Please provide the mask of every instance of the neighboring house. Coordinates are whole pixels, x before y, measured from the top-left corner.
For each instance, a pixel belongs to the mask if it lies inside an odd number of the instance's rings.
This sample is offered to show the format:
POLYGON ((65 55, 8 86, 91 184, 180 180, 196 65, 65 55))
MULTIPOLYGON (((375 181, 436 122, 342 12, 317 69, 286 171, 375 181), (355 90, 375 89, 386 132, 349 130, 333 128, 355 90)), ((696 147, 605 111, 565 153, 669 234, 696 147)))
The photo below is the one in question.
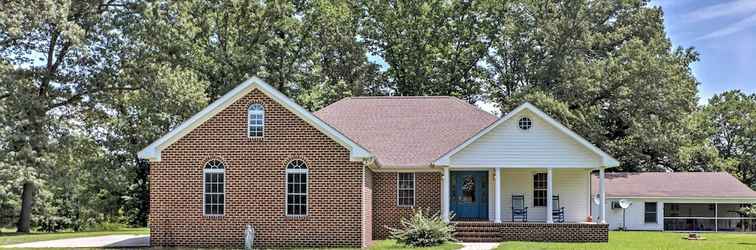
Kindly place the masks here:
POLYGON ((314 113, 309 112, 258 78, 246 81, 141 151, 139 157, 150 161, 150 215, 151 241, 154 246, 242 246, 245 225, 252 225, 256 232, 255 244, 260 247, 319 246, 366 246, 372 239, 385 239, 389 233, 387 227, 399 227, 400 219, 411 215, 414 209, 427 209, 457 223, 459 239, 474 241, 524 240, 549 241, 608 241, 608 228, 600 215, 591 220, 591 172, 617 166, 616 160, 527 102, 500 119, 454 97, 360 97, 346 98, 314 113), (527 223, 513 221, 513 200, 522 201, 527 208, 527 223), (549 197, 559 197, 559 206, 549 197))
MULTIPOLYGON (((607 212, 607 219, 610 229, 643 230, 696 231, 756 231, 756 218, 745 218, 738 212, 741 207, 749 206, 756 203, 756 193, 731 175, 723 172, 681 172, 669 173, 647 172, 645 173, 606 173, 606 198, 610 205, 607 212), (624 212, 619 202, 624 199, 631 204, 624 212)), ((594 175, 594 188, 598 182, 598 178, 594 175)), ((594 205, 595 215, 599 210, 598 206, 594 205)))

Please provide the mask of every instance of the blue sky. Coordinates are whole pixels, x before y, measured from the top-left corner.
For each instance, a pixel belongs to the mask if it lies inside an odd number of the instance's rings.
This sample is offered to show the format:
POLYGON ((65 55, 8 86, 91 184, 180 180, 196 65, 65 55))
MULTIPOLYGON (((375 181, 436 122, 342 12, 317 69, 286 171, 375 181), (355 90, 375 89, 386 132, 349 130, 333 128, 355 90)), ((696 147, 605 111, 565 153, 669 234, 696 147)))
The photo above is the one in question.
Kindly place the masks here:
POLYGON ((704 103, 713 95, 731 89, 740 89, 748 93, 756 93, 756 0, 734 0, 724 1, 702 0, 653 0, 652 5, 661 6, 664 13, 666 31, 675 46, 694 47, 700 54, 700 61, 693 65, 693 71, 697 79, 701 84, 699 88, 700 103, 704 103))

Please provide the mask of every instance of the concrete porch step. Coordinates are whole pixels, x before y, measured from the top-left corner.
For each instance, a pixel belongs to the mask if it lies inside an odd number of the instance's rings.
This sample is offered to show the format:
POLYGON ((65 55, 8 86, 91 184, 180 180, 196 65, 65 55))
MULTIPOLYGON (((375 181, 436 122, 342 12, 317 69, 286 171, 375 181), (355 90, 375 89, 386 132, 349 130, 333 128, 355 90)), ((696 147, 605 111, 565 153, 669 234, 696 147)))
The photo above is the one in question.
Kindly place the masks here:
POLYGON ((497 227, 485 227, 465 226, 456 226, 456 231, 459 232, 498 232, 501 230, 497 227))
POLYGON ((499 224, 494 223, 486 221, 462 221, 458 222, 454 222, 456 230, 455 238, 462 242, 500 242, 501 238, 499 224))

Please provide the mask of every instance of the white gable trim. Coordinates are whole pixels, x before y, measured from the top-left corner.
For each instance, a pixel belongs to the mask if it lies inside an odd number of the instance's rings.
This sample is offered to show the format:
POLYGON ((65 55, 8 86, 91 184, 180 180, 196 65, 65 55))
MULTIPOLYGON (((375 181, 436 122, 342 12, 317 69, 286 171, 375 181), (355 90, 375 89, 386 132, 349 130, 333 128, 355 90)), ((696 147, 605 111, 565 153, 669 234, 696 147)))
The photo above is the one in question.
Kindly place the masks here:
POLYGON ((283 94, 262 80, 256 77, 253 77, 245 81, 211 104, 198 113, 193 116, 165 135, 152 143, 138 153, 138 158, 159 162, 161 159, 161 151, 177 141, 202 124, 253 90, 258 89, 275 101, 338 143, 350 150, 350 160, 355 161, 361 161, 373 157, 368 151, 324 122, 283 94))
MULTIPOLYGON (((524 110, 528 110, 548 123, 556 128, 560 131, 576 141, 580 144, 601 157, 602 163, 605 167, 615 167, 619 165, 618 161, 582 137, 555 120, 533 105, 527 102, 525 102, 508 114, 479 132, 478 133, 450 151, 442 156, 434 162, 434 165, 443 166, 449 166, 451 157, 465 148, 492 130, 518 114, 524 110)), ((589 167, 591 166, 583 166, 582 168, 589 167)))

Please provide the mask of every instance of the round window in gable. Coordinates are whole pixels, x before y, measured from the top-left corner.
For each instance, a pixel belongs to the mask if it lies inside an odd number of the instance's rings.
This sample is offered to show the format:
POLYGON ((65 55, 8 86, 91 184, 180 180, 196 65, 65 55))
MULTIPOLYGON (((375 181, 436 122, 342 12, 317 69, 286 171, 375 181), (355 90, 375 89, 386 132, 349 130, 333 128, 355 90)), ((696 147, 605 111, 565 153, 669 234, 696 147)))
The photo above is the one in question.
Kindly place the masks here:
POLYGON ((527 130, 531 128, 532 127, 532 123, 531 119, 527 118, 528 117, 524 117, 520 119, 519 118, 518 126, 520 129, 527 130))

